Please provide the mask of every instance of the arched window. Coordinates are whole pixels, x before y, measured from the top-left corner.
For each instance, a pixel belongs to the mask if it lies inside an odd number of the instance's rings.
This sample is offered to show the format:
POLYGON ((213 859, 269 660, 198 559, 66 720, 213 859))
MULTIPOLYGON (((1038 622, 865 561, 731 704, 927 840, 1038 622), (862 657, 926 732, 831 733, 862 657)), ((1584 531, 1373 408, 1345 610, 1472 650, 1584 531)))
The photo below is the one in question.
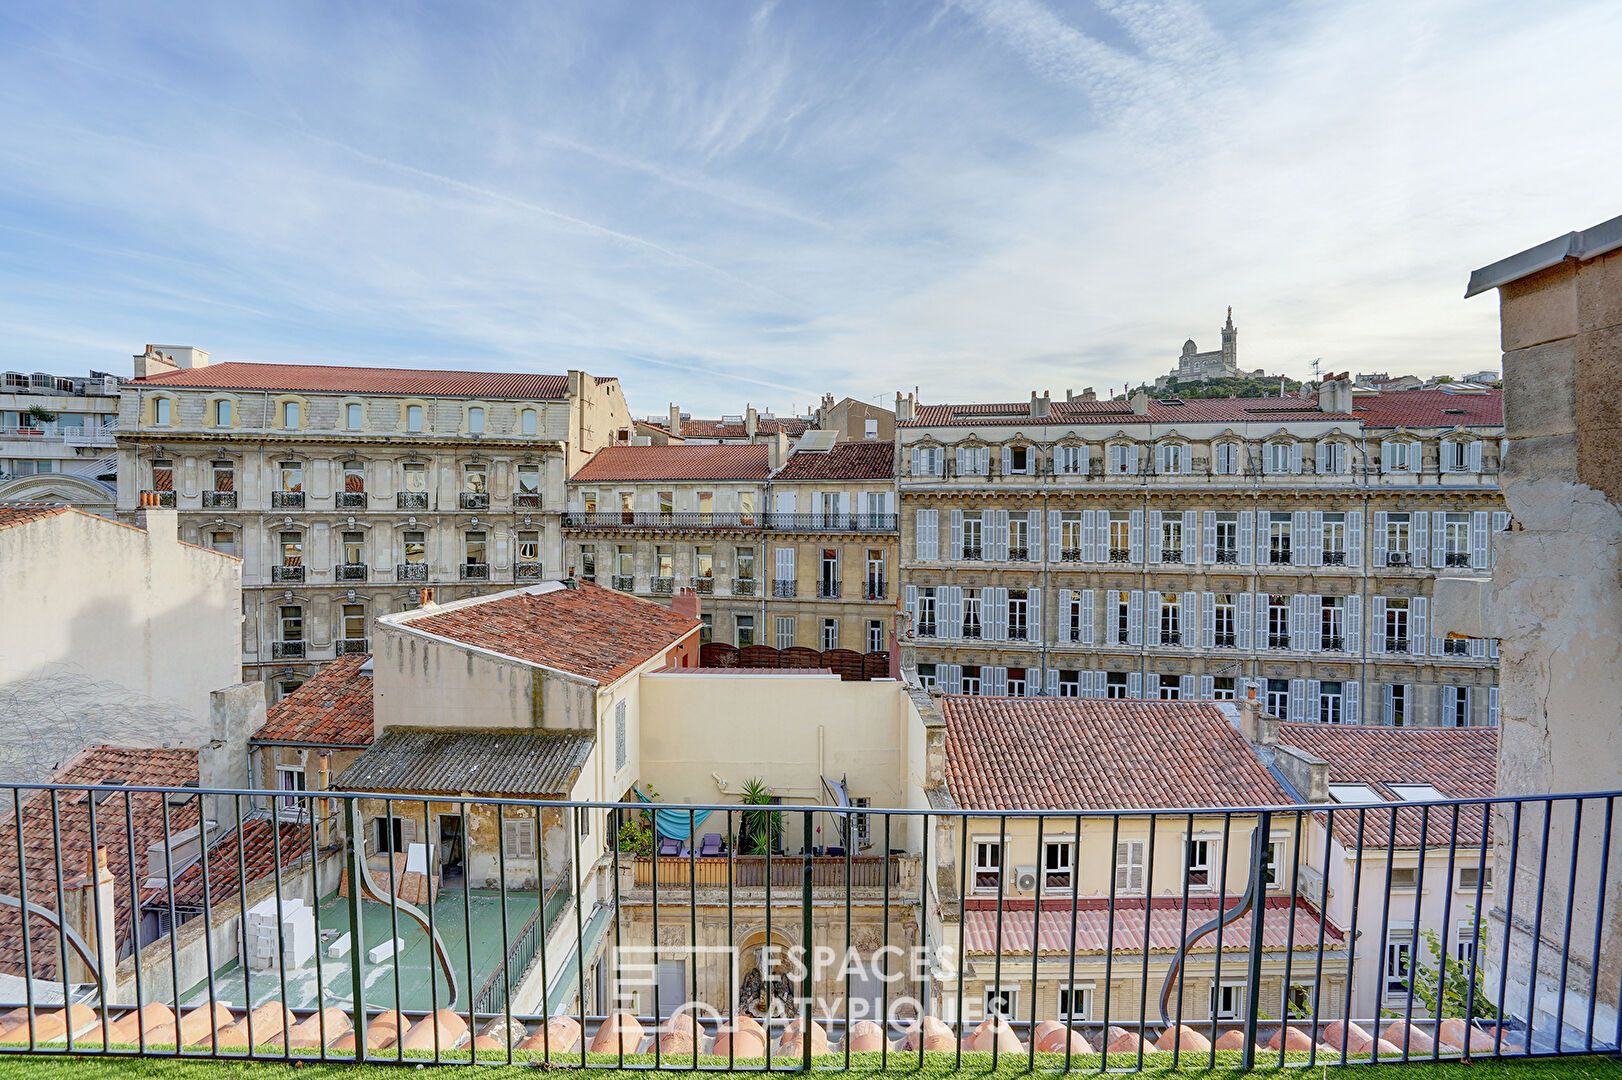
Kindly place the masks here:
POLYGON ((534 409, 524 409, 521 413, 521 434, 526 435, 536 435, 538 430, 537 414, 534 409))
POLYGON ((470 433, 482 433, 485 429, 485 408, 478 406, 471 406, 467 411, 468 429, 470 433))

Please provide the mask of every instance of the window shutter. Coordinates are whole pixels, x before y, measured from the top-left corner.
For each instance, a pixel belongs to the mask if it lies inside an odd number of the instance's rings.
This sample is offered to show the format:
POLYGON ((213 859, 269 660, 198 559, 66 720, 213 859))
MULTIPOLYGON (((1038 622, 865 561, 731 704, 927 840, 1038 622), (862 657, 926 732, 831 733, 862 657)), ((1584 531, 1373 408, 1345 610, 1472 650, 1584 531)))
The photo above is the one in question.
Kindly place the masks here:
POLYGON ((1199 614, 1199 593, 1191 591, 1182 593, 1179 614, 1179 627, 1182 647, 1190 648, 1195 645, 1199 614))
POLYGON ((1201 614, 1201 647, 1208 649, 1215 647, 1215 593, 1205 591, 1202 595, 1201 614))
POLYGON ((1381 684, 1382 725, 1387 726, 1393 726, 1395 717, 1394 708, 1394 696, 1392 684, 1381 684))
POLYGON ((1123 645, 1127 642, 1119 640, 1119 631, 1118 612, 1121 593, 1117 590, 1107 590, 1106 595, 1106 643, 1112 645, 1123 645))
POLYGON ((1241 650, 1249 650, 1252 646, 1252 595, 1248 593, 1240 593, 1236 599, 1235 628, 1235 647, 1241 650))
POLYGON ((1324 529, 1323 511, 1309 511, 1308 516, 1308 565, 1316 567, 1323 565, 1324 529))
POLYGON ((954 450, 956 473, 960 476, 968 474, 969 470, 968 451, 966 447, 956 447, 954 450))
MULTIPOLYGON (((949 551, 948 558, 952 561, 963 561, 963 512, 959 509, 950 509, 949 514, 949 551)), ((982 543, 984 543, 984 524, 982 524, 982 543)))
POLYGON ((1377 568, 1386 566, 1388 551, 1388 531, 1387 526, 1388 514, 1383 511, 1375 511, 1373 515, 1373 556, 1372 565, 1377 568))
POLYGON ((1470 654, 1472 658, 1479 659, 1483 659, 1487 658, 1488 652, 1488 639, 1482 638, 1472 638, 1470 641, 1470 654))
POLYGON ((1371 599, 1370 635, 1370 653, 1383 654, 1385 650, 1386 599, 1382 596, 1376 596, 1371 599))
POLYGON ((959 586, 942 587, 938 592, 943 601, 945 620, 945 634, 953 638, 961 638, 964 608, 963 601, 963 589, 959 586))
POLYGON ((1391 450, 1392 442, 1387 440, 1381 442, 1381 461, 1380 470, 1383 474, 1392 472, 1391 450))
POLYGON ((1300 442, 1291 443, 1289 450, 1289 466, 1291 474, 1300 474, 1302 471, 1302 448, 1300 442))
POLYGON ((1161 644, 1162 593, 1158 591, 1149 591, 1146 595, 1145 609, 1146 635, 1144 641, 1151 646, 1157 646, 1161 644))
POLYGON ((1426 629, 1428 601, 1424 598, 1415 598, 1410 601, 1410 651, 1412 655, 1425 656, 1427 649, 1426 629))
POLYGON ((918 559, 932 561, 939 559, 938 544, 938 511, 931 509, 918 509, 915 513, 915 554, 918 559))
POLYGON ((1207 510, 1203 512, 1202 561, 1207 566, 1216 566, 1216 511, 1207 510))
POLYGON ((1446 511, 1434 511, 1431 515, 1431 566, 1438 569, 1446 568, 1446 511))
POLYGON ((1259 650, 1267 645, 1269 609, 1269 594, 1256 594, 1254 611, 1255 625, 1255 647, 1259 650))
POLYGON ((1345 722, 1351 724, 1361 724, 1360 685, 1357 681, 1348 681, 1343 683, 1343 717, 1345 722))
POLYGON ((1134 590, 1129 594, 1128 603, 1128 645, 1141 646, 1143 642, 1144 610, 1143 600, 1144 596, 1142 590, 1134 590))
POLYGON ((1067 589, 1059 589, 1059 614, 1057 632, 1057 641, 1061 644, 1067 644, 1072 641, 1071 630, 1072 590, 1067 589))
POLYGON ((1004 476, 1012 475, 1012 447, 1006 445, 1001 448, 1001 471, 1004 476))
POLYGON ((1199 676, 1199 690, 1198 695, 1201 700, 1210 700, 1214 699, 1214 676, 1204 675, 1199 676))
POLYGON ((1361 652, 1361 611, 1362 599, 1360 595, 1353 594, 1346 597, 1346 617, 1345 621, 1346 651, 1349 655, 1356 655, 1361 652))
POLYGON ((1147 560, 1152 564, 1157 564, 1161 562, 1163 554, 1162 546, 1163 536, 1163 515, 1161 511, 1148 511, 1147 560))
POLYGON ((1495 728, 1499 725, 1500 691, 1499 687, 1490 687, 1488 693, 1488 725, 1495 728))
POLYGON ((908 584, 903 587, 904 595, 904 609, 909 618, 908 624, 916 635, 917 627, 917 589, 915 585, 908 584))
POLYGON ((1008 611, 1007 600, 1008 589, 1000 587, 989 587, 982 590, 982 634, 986 640, 997 641, 1006 640, 1008 611))
POLYGON ((1160 676, 1155 673, 1149 673, 1144 678, 1144 697, 1149 700, 1158 700, 1160 695, 1160 676))
POLYGON ((1304 722, 1317 722, 1321 720, 1321 680, 1305 680, 1305 698, 1302 711, 1304 722))
POLYGON ((1328 440, 1320 440, 1316 443, 1315 452, 1315 460, 1316 472, 1321 475, 1328 474, 1332 471, 1330 467, 1331 463, 1332 445, 1328 440))
MULTIPOLYGON (((1042 592, 1036 588, 1030 588, 1028 592, 1028 640, 1034 643, 1040 643, 1044 638, 1044 630, 1042 606, 1042 592)), ((1007 590, 1003 589, 1005 599, 1007 590)))
MULTIPOLYGON (((1007 696, 1007 671, 1006 667, 997 666, 989 669, 990 695, 1000 697, 1007 696)), ((1007 452, 1005 447, 1005 457, 1007 452)))
POLYGON ((1129 467, 1129 472, 1134 475, 1139 474, 1139 455, 1140 447, 1135 443, 1127 446, 1127 459, 1129 467))
POLYGON ((1428 527, 1430 515, 1420 509, 1411 513, 1411 535, 1410 539, 1411 563, 1414 567, 1425 567, 1429 551, 1428 527))
POLYGON ((1290 599, 1291 606, 1290 625, 1290 649, 1299 652, 1306 651, 1308 647, 1308 605, 1309 597, 1305 594, 1293 594, 1290 599))
POLYGON ((1057 669, 1048 669, 1046 672, 1046 694, 1049 696, 1057 696, 1059 688, 1059 673, 1057 669))
POLYGON ((1080 644, 1094 645, 1095 610, 1094 599, 1094 590, 1090 589, 1080 590, 1080 644))
POLYGON ((1098 560, 1096 549, 1097 512, 1093 510, 1084 510, 1082 514, 1082 534, 1081 557, 1083 562, 1091 563, 1098 560))
POLYGON ((1128 698, 1139 699, 1143 698, 1143 675, 1138 672, 1130 672, 1127 677, 1127 682, 1128 698))
POLYGON ((1254 513, 1250 511, 1242 511, 1238 513, 1239 529, 1238 548, 1237 557, 1240 565, 1251 565, 1255 541, 1255 528, 1254 513))
POLYGON ((1303 720, 1305 715, 1306 683, 1305 679, 1290 679, 1289 684, 1289 700, 1287 710, 1289 720, 1299 722, 1303 720))
POLYGON ((990 559, 994 561, 1006 562, 1008 558, 1008 510, 992 510, 991 515, 990 559))
POLYGON ((1132 510, 1130 514, 1129 523, 1130 545, 1130 561, 1136 564, 1142 564, 1144 560, 1144 510, 1132 510))
POLYGON ((1489 554, 1490 543, 1489 532, 1489 511, 1474 511, 1472 518, 1471 568, 1476 569, 1487 569, 1490 563, 1489 554))
MULTIPOLYGON (((1059 563, 1062 559, 1062 512, 1057 510, 1049 510, 1048 515, 1047 558, 1049 563, 1059 563)), ((1038 533, 1039 511, 1032 511, 1032 536, 1033 544, 1038 533)))
POLYGON ((922 475, 921 449, 918 447, 912 447, 910 453, 910 474, 914 476, 922 475))
POLYGON ((1085 476, 1090 475, 1090 456, 1091 450, 1090 445, 1083 445, 1074 449, 1077 456, 1077 470, 1080 475, 1085 476))
POLYGON ((1361 567, 1363 556, 1363 515, 1361 511, 1349 511, 1346 515, 1347 549, 1347 567, 1356 568, 1361 567))
POLYGON ((1184 675, 1179 677, 1179 696, 1181 700, 1193 700, 1196 696, 1196 675, 1184 675))
POLYGON ((1469 444, 1468 451, 1468 471, 1479 474, 1482 470, 1482 442, 1478 440, 1469 444))
POLYGON ((1311 594, 1307 597, 1306 610, 1306 647, 1308 651, 1317 652, 1323 649, 1322 632, 1322 621, 1323 599, 1322 594, 1311 594))
POLYGON ((1310 514, 1306 511, 1294 511, 1292 517, 1292 564, 1296 566, 1309 566, 1310 556, 1310 514))
POLYGON ((1198 550, 1198 514, 1194 511, 1185 511, 1183 515, 1182 544, 1182 556, 1184 564, 1191 566, 1196 563, 1198 550))
POLYGON ((838 527, 843 528, 849 528, 851 524, 851 496, 849 492, 840 492, 837 499, 839 520, 838 527))
POLYGON ((1441 724, 1449 726, 1453 725, 1457 703, 1458 692, 1456 687, 1444 684, 1441 688, 1441 724))

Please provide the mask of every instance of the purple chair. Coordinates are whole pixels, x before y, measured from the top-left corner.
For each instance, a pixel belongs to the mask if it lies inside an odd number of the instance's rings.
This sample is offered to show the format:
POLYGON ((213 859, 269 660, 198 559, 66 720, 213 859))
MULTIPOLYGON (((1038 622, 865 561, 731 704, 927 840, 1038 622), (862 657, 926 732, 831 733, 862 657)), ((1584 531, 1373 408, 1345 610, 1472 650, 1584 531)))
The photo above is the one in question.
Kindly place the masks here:
POLYGON ((703 836, 699 853, 700 857, 719 857, 723 854, 722 839, 719 833, 710 833, 703 836))
POLYGON ((658 851, 659 856, 664 857, 672 857, 680 855, 682 846, 680 840, 676 838, 664 838, 660 840, 658 851))

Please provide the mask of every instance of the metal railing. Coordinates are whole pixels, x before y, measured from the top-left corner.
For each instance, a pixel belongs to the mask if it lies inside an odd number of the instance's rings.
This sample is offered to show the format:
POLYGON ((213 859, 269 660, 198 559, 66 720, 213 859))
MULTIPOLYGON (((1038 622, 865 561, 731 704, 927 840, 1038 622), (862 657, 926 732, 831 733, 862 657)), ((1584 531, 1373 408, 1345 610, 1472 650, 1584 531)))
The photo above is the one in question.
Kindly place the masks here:
POLYGON ((155 501, 155 505, 171 508, 175 507, 175 492, 171 490, 144 490, 140 493, 142 505, 146 504, 150 501, 155 501))
POLYGON ((838 580, 818 579, 817 596, 822 599, 837 599, 841 593, 841 584, 838 580))
POLYGON ((237 507, 237 493, 233 491, 224 491, 213 490, 202 492, 201 506, 206 509, 231 509, 237 507))
POLYGON ((796 594, 796 581, 791 579, 773 579, 772 596, 779 598, 794 598, 796 594))
POLYGON ((1153 1071, 1227 1068, 1572 1056, 1616 1051, 1615 966, 1591 963, 1610 943, 1613 825, 1619 792, 1407 803, 993 810, 597 802, 341 791, 271 791, 123 784, 116 775, 96 784, 0 785, 0 929, 8 941, 0 1054, 415 1063, 480 1062, 719 1071, 849 1069, 854 1062, 937 1071, 1153 1071), (1115 855, 1109 860, 1077 858, 1084 846, 1115 855))
POLYGON ((339 509, 365 509, 368 504, 366 491, 340 491, 335 494, 335 507, 339 509))
POLYGON ((733 596, 752 596, 756 594, 757 586, 755 578, 733 578, 731 589, 733 596))
POLYGON ((271 567, 271 582, 276 583, 299 583, 306 581, 305 567, 301 565, 279 565, 271 567))
POLYGON ((541 563, 535 562, 520 562, 515 564, 515 581, 536 581, 541 579, 543 575, 543 568, 541 563))
POLYGON ((271 509, 303 509, 305 505, 305 492, 297 490, 271 491, 271 509))
POLYGON ((337 655, 358 654, 370 653, 369 638, 360 637, 358 638, 341 638, 336 640, 336 651, 337 655))
POLYGON ((673 576, 655 576, 650 579, 650 592, 657 595, 673 595, 675 579, 673 576))
POLYGON ((715 579, 711 576, 696 576, 692 578, 692 584, 696 593, 702 595, 708 595, 713 594, 715 579))
POLYGON ((615 590, 626 592, 634 591, 635 575, 626 575, 616 574, 611 576, 611 587, 615 590))
POLYGON ((537 492, 520 492, 513 493, 512 501, 514 508, 524 508, 537 509, 541 507, 541 495, 537 492))
POLYGON ((459 565, 459 572, 460 580, 467 581, 487 581, 490 577, 490 568, 488 563, 471 563, 465 562, 459 565))
POLYGON ((345 582, 366 581, 368 577, 368 565, 363 563, 343 563, 334 565, 334 581, 345 582))
POLYGON ((306 642, 301 640, 272 642, 272 659, 303 659, 306 655, 306 642))
POLYGON ((426 582, 428 578, 428 567, 426 563, 418 562, 416 563, 405 563, 396 565, 396 580, 403 582, 426 582))
POLYGON ((415 492, 403 491, 396 494, 397 510, 426 510, 428 506, 428 494, 424 492, 415 492))
POLYGON ((489 494, 484 492, 464 492, 459 493, 459 508, 466 510, 485 510, 489 508, 490 502, 489 494))

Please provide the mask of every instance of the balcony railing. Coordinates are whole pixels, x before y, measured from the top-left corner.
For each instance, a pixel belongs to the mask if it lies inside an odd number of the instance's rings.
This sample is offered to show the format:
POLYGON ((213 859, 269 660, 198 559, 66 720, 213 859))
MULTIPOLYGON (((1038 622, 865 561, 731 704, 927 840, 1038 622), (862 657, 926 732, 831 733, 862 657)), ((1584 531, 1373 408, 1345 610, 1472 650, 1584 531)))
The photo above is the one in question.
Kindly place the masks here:
POLYGON ((1322 553, 1323 565, 1328 566, 1345 566, 1347 557, 1345 551, 1329 551, 1327 550, 1322 553))
POLYGON ((296 490, 271 491, 271 509, 303 509, 306 505, 304 492, 296 490))
POLYGON ((883 576, 867 578, 864 585, 864 599, 871 600, 881 600, 886 599, 886 582, 883 576))
POLYGON ((175 492, 171 490, 144 490, 140 492, 142 505, 154 504, 161 507, 173 508, 175 504, 175 492))
POLYGON ((796 582, 791 579, 774 579, 772 593, 775 598, 794 598, 796 594, 796 582))
POLYGON ((1320 648, 1324 651, 1344 651, 1345 647, 1344 637, 1336 635, 1334 636, 1326 635, 1321 638, 1320 648))
POLYGON ((334 570, 335 581, 342 582, 362 582, 368 580, 368 566, 363 563, 344 563, 335 565, 334 570))
POLYGON ((983 546, 964 544, 961 549, 961 559, 964 561, 978 561, 982 559, 983 553, 983 546))
POLYGON ((1028 546, 1021 546, 1017 547, 1011 546, 1008 550, 1008 560, 1014 562, 1021 562, 1030 561, 1030 554, 1028 546))
POLYGON ((634 591, 635 575, 626 575, 616 574, 611 576, 611 586, 614 590, 626 592, 634 591))
POLYGON ((1162 631, 1160 635, 1160 642, 1162 646, 1180 646, 1182 643, 1182 635, 1180 631, 1162 631))
POLYGON ((1291 548, 1287 545, 1273 548, 1269 550, 1269 562, 1273 565, 1289 565, 1292 561, 1292 555, 1291 548))
POLYGON ((733 596, 752 596, 756 594, 757 584, 755 578, 733 578, 731 589, 733 596))
POLYGON ((365 509, 368 504, 366 491, 339 491, 335 497, 335 506, 339 509, 365 509))
POLYGON ((837 599, 840 595, 841 589, 840 582, 836 580, 819 579, 817 595, 822 599, 837 599))
POLYGON ((1221 648, 1232 648, 1236 647, 1236 634, 1229 632, 1218 632, 1214 634, 1213 641, 1214 647, 1221 648))
POLYGON ((1287 633, 1269 633, 1267 636, 1267 648, 1270 650, 1288 650, 1290 647, 1290 635, 1287 633))
POLYGON ((1024 641, 1028 640, 1029 632, 1029 628, 1027 624, 1021 623, 1011 623, 1007 628, 1007 640, 1012 641, 1024 641))
POLYGON ((1168 548, 1163 550, 1160 560, 1160 564, 1182 564, 1184 561, 1180 548, 1173 549, 1168 548))
POLYGON ((489 581, 490 573, 489 564, 481 562, 477 563, 465 562, 459 565, 460 575, 460 580, 467 581, 489 581))
POLYGON ((479 1030, 504 1032, 500 1051, 522 1067, 601 1067, 621 1046, 591 1000, 547 993, 588 971, 583 951, 608 943, 627 964, 666 949, 693 954, 676 936, 695 924, 740 928, 727 945, 749 940, 765 911, 782 940, 780 979, 758 977, 759 954, 740 945, 638 995, 639 1028, 657 1034, 648 1069, 690 1072, 703 1052, 708 1070, 758 1072, 768 1052, 788 1071, 876 1046, 902 1070, 969 1076, 1033 1069, 1054 1073, 1227 1072, 1384 1062, 1428 1076, 1517 1071, 1469 1062, 1520 1058, 1551 1076, 1604 1071, 1617 1042, 1610 967, 1610 818, 1620 792, 1407 803, 1194 806, 1172 809, 854 809, 848 806, 582 802, 390 792, 199 790, 196 786, 144 784, 102 770, 100 784, 8 785, 17 810, 0 821, 0 851, 15 852, 19 899, 0 910, 22 974, 8 991, 12 1025, 0 1039, 18 1057, 200 1057, 472 1063, 479 1030), (885 986, 910 1007, 867 1028, 849 990, 845 930, 893 945, 885 986), (427 882, 406 871, 409 822, 431 820, 448 804, 462 817, 462 873, 427 882), (65 904, 60 870, 100 860, 139 881, 145 906, 65 904), (1200 832, 1218 858, 1196 891, 1183 843, 1123 845, 1131 860, 1077 860, 1078 843, 1155 834, 1200 832), (770 1020, 766 1039, 711 1042, 737 1021, 739 981, 750 980, 817 1025, 770 1020), (185 986, 173 1012, 147 1007, 99 964, 118 953, 86 944, 83 931, 103 924, 147 982, 185 986), (610 828, 599 857, 562 843, 551 859, 520 858, 541 836, 502 824, 547 821, 565 837, 588 835, 608 821, 658 816, 660 831, 610 828), (375 928, 354 947, 315 937, 297 920, 258 917, 318 905, 321 926, 375 928), (1003 999, 1004 1015, 982 1025, 986 975, 1026 977, 1025 991, 1003 999), (967 838, 1008 838, 998 866, 983 866, 967 838), (382 930, 419 948, 399 959, 372 945, 382 930), (240 802, 245 810, 198 832, 201 814, 240 802), (191 851, 170 870, 151 874, 152 853, 191 851), (1385 854, 1397 843, 1419 852, 1395 875, 1385 854), (1046 867, 1039 836, 1071 855, 1067 864, 1046 867), (242 954, 203 931, 239 926, 242 954), (80 988, 73 1009, 51 993, 66 978, 80 988), (1091 1010, 1056 993, 1085 981, 1091 1010), (678 1017, 691 1026, 691 1046, 668 1041, 678 1017), (390 996, 355 1009, 353 986, 390 996), (966 840, 938 853, 939 837, 966 840), (1532 1059, 1572 1056, 1568 1067, 1532 1059), (655 914, 671 935, 647 929, 655 914))
POLYGON ((1061 562, 1080 562, 1082 559, 1082 550, 1078 547, 1065 547, 1061 549, 1061 562))
POLYGON ((306 642, 298 640, 296 641, 278 641, 272 643, 272 659, 303 659, 306 654, 306 642))
POLYGON ((1215 562, 1218 564, 1238 564, 1238 552, 1236 548, 1230 547, 1218 547, 1215 553, 1215 562))
POLYGON ((338 655, 355 654, 364 654, 370 652, 369 638, 360 637, 358 638, 339 638, 336 643, 336 651, 338 655))
POLYGON ((1406 637, 1387 636, 1385 640, 1385 651, 1389 653, 1405 654, 1409 652, 1409 639, 1406 637))
POLYGON ((276 583, 300 583, 306 580, 304 565, 278 565, 271 567, 271 582, 276 583))
POLYGON ((1444 563, 1445 567, 1453 568, 1458 567, 1469 567, 1471 564, 1471 555, 1467 552, 1446 552, 1444 555, 1444 563))
POLYGON ((711 576, 694 576, 692 580, 692 584, 696 593, 700 595, 711 595, 714 591, 714 578, 711 576))
POLYGON ((425 562, 396 564, 396 580, 403 582, 426 582, 428 578, 428 567, 425 562))
POLYGON ((513 506, 520 509, 538 509, 541 505, 541 495, 537 492, 515 492, 512 498, 513 506))
POLYGON ((237 493, 233 491, 203 491, 201 504, 204 509, 234 509, 237 505, 237 493))
POLYGON ((1111 548, 1109 551, 1109 561, 1113 563, 1124 563, 1132 561, 1130 549, 1124 548, 1111 548))
POLYGON ((459 493, 459 508, 466 510, 488 510, 490 503, 489 494, 484 492, 464 492, 459 493))
POLYGON ((542 564, 537 562, 520 562, 515 564, 515 580, 522 581, 539 581, 543 574, 542 564))
POLYGON ((396 493, 397 509, 402 510, 426 510, 428 506, 428 493, 422 492, 401 491, 396 493))
POLYGON ((655 576, 650 579, 650 592, 657 595, 669 595, 673 593, 675 580, 673 576, 655 576))

